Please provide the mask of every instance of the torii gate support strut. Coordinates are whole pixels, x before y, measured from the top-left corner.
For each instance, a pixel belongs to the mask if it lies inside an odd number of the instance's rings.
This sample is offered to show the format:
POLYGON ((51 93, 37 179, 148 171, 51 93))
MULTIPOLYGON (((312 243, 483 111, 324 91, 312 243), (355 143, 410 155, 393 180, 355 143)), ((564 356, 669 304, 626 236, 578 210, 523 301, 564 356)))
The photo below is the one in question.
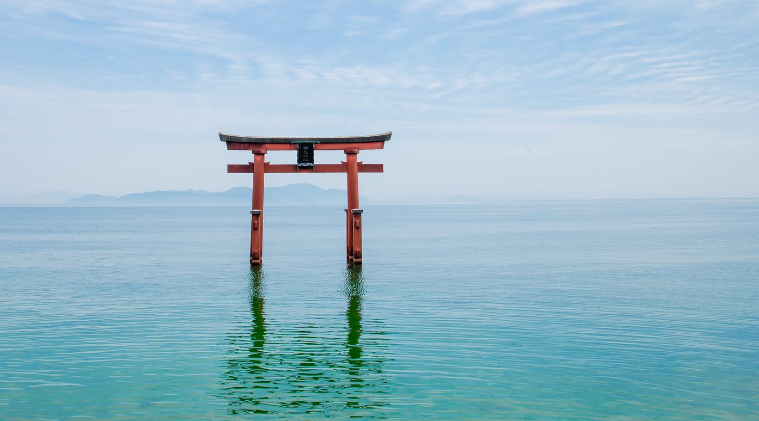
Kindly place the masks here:
POLYGON ((389 132, 378 135, 343 137, 265 137, 241 136, 219 133, 220 140, 226 143, 228 150, 250 150, 254 156, 253 162, 241 165, 230 164, 227 168, 227 173, 253 173, 253 194, 251 214, 251 233, 250 264, 256 266, 261 265, 263 248, 264 180, 264 173, 347 173, 346 244, 346 256, 350 263, 360 264, 362 260, 362 212, 359 205, 358 172, 383 173, 383 164, 364 164, 356 159, 360 150, 375 149, 384 149, 384 144, 393 134, 389 132), (270 151, 298 150, 297 165, 265 163, 265 154, 270 151), (346 155, 346 161, 336 164, 314 164, 314 150, 343 150, 346 155))

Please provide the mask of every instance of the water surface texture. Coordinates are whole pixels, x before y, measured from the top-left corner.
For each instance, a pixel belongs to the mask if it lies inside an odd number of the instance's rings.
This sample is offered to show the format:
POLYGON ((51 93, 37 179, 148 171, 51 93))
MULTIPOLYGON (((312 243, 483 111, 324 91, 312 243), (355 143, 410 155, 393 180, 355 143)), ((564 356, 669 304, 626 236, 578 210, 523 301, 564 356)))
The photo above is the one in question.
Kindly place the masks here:
POLYGON ((132 419, 185 420, 365 418, 374 419, 654 420, 759 420, 759 200, 691 201, 522 202, 474 205, 364 206, 364 267, 348 268, 345 261, 343 208, 266 207, 264 267, 254 271, 248 266, 249 216, 246 207, 97 208, 0 208, 0 417, 4 420, 132 419))

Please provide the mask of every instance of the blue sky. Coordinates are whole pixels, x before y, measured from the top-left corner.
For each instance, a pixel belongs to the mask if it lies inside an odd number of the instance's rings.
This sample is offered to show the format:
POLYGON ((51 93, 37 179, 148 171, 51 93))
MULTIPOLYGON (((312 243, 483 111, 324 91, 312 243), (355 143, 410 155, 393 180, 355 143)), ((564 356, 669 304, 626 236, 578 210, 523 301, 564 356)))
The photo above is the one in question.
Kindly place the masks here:
MULTIPOLYGON (((361 175, 361 194, 377 200, 427 200, 462 194, 487 199, 554 198, 577 199, 611 198, 759 197, 759 2, 752 0, 574 0, 242 1, 208 0, 118 1, 0 0, 0 183, 0 195, 22 195, 52 191, 117 195, 159 189, 200 189, 216 191, 251 183, 249 175, 225 174, 226 163, 247 163, 251 155, 224 149, 217 132, 249 135, 352 135, 395 132, 385 150, 361 153, 359 160, 385 164, 386 173, 361 175)), ((327 188, 345 188, 342 175, 270 175, 266 185, 308 182, 327 188)), ((269 153, 271 162, 294 162, 292 153, 269 153)), ((339 162, 340 153, 321 153, 316 161, 339 162)))

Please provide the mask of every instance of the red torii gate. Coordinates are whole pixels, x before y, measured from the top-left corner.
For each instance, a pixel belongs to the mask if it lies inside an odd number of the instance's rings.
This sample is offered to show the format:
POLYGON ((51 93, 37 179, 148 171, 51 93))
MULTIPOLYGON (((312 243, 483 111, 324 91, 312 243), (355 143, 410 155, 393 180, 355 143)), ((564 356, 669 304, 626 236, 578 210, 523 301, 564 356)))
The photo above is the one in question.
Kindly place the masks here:
POLYGON ((262 261, 262 240, 264 200, 264 173, 290 173, 303 172, 326 173, 347 173, 346 245, 347 258, 350 263, 362 263, 362 238, 361 221, 362 211, 359 207, 358 172, 365 172, 383 173, 383 164, 365 164, 356 160, 360 150, 383 149, 384 143, 391 138, 392 132, 374 135, 342 137, 273 137, 241 136, 219 133, 220 140, 226 143, 228 150, 250 150, 254 155, 254 162, 240 165, 232 164, 227 165, 227 173, 253 173, 253 187, 250 259, 252 265, 260 265, 262 261), (343 150, 346 155, 346 161, 339 164, 314 164, 314 150, 343 150), (282 151, 284 150, 297 150, 297 164, 273 164, 264 161, 265 155, 268 151, 282 151))

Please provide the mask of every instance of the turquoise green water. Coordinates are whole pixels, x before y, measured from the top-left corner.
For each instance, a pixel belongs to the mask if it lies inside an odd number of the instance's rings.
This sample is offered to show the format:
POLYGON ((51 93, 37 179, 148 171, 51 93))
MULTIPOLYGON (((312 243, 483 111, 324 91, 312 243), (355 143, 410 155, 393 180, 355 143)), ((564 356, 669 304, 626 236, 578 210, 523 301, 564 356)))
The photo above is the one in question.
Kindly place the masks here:
POLYGON ((51 419, 183 419, 187 420, 365 418, 412 419, 626 420, 759 420, 759 201, 624 201, 616 202, 520 202, 494 205, 426 206, 366 206, 364 216, 365 262, 361 269, 346 268, 344 257, 344 224, 342 208, 267 207, 264 267, 252 272, 247 262, 249 219, 246 208, 206 207, 170 208, 0 208, 0 417, 4 420, 51 419))

